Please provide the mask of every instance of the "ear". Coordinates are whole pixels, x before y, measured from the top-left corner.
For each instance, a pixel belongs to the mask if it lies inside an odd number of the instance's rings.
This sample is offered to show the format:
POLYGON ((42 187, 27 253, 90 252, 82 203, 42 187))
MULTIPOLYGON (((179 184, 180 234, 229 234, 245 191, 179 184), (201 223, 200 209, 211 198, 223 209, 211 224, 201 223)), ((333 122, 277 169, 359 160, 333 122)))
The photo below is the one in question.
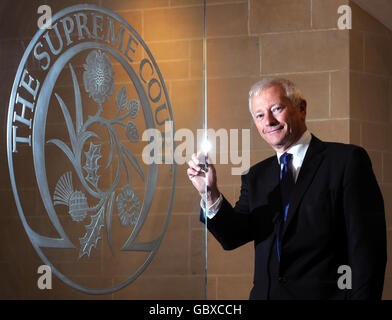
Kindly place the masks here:
POLYGON ((298 106, 301 116, 304 122, 306 119, 306 114, 307 104, 306 100, 303 99, 298 106))
POLYGON ((299 103, 300 112, 305 114, 306 116, 306 112, 307 104, 306 100, 302 99, 304 100, 301 100, 300 105, 299 103))

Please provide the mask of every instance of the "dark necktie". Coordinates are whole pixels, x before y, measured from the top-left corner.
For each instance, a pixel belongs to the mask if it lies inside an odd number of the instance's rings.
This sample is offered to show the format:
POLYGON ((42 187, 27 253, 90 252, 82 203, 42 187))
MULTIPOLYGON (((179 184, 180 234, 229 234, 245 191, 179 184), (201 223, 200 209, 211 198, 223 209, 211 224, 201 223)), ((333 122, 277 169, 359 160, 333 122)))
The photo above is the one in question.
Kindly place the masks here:
POLYGON ((284 211, 284 222, 286 222, 291 193, 295 184, 290 164, 292 159, 293 155, 289 153, 284 153, 280 158, 280 163, 283 164, 282 169, 280 175, 280 184, 282 204, 282 207, 284 211))
POLYGON ((281 228, 287 220, 287 215, 289 207, 290 197, 295 183, 290 165, 293 155, 289 153, 284 153, 280 158, 280 163, 283 164, 280 175, 280 185, 282 205, 284 215, 283 216, 283 222, 281 222, 278 229, 277 242, 277 249, 278 259, 280 262, 280 238, 281 228))

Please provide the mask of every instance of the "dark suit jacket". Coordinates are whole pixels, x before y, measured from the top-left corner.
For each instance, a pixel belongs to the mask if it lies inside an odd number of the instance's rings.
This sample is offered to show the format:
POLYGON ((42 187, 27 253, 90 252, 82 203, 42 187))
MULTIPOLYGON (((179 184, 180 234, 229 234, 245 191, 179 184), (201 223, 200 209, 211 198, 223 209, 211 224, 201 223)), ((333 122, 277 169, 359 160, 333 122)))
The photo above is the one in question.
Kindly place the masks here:
POLYGON ((282 212, 279 185, 279 176, 280 168, 276 156, 271 157, 253 166, 246 175, 242 176, 241 195, 234 208, 224 199, 221 208, 214 218, 208 219, 207 226, 210 231, 226 250, 234 249, 250 241, 254 241, 255 253, 254 286, 249 299, 380 299, 382 293, 386 261, 386 229, 383 199, 374 175, 369 157, 364 149, 353 145, 323 142, 313 136, 293 191, 287 220, 281 232, 282 245, 280 265, 276 258, 276 234, 282 212), (349 265, 352 271, 352 289, 340 290, 337 283, 342 274, 337 273, 340 265, 349 265))

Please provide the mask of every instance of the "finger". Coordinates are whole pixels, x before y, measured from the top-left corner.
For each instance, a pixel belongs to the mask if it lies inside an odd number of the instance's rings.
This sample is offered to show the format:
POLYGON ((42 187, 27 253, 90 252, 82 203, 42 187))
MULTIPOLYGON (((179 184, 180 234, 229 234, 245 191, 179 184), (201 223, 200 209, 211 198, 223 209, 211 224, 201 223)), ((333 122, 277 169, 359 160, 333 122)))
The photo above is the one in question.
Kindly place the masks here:
POLYGON ((187 171, 187 175, 190 177, 194 177, 199 175, 200 173, 200 172, 195 170, 192 168, 188 168, 187 171))
POLYGON ((204 176, 204 170, 198 166, 194 167, 196 168, 189 167, 187 172, 193 176, 204 176))
POLYGON ((195 164, 193 160, 189 160, 188 162, 188 166, 193 169, 195 170, 199 170, 200 169, 197 164, 195 164))
POLYGON ((193 154, 192 157, 192 161, 197 165, 201 164, 200 163, 200 159, 199 158, 201 153, 199 152, 200 153, 193 154))

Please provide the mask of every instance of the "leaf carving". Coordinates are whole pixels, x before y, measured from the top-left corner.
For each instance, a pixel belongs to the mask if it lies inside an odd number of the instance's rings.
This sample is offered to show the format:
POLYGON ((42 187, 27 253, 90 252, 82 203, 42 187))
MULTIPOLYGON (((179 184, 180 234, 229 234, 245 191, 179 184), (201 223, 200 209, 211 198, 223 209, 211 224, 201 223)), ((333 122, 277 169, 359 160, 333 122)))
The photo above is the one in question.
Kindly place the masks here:
POLYGON ((113 136, 113 134, 109 129, 110 144, 110 150, 109 157, 107 163, 105 167, 105 169, 108 169, 110 166, 113 160, 115 152, 115 140, 113 136))
POLYGON ((85 226, 86 230, 86 234, 81 238, 79 238, 80 244, 80 248, 79 259, 86 254, 90 257, 90 253, 92 248, 96 248, 99 239, 102 239, 101 229, 104 225, 104 220, 105 204, 100 209, 97 214, 90 217, 91 221, 89 225, 85 226))
POLYGON ((94 144, 90 142, 89 152, 85 152, 86 159, 86 163, 84 167, 83 167, 87 173, 86 180, 91 183, 91 184, 97 188, 98 182, 100 176, 97 173, 97 172, 99 168, 98 161, 102 156, 100 152, 101 146, 101 144, 95 145, 94 144))
POLYGON ((73 124, 72 119, 70 115, 67 107, 61 97, 56 93, 55 94, 60 106, 63 113, 64 118, 66 123, 67 128, 70 138, 72 149, 74 153, 75 153, 77 142, 77 140, 73 124))
POLYGON ((113 191, 109 199, 108 203, 106 219, 106 226, 108 243, 112 254, 114 257, 114 252, 112 244, 112 234, 111 229, 112 219, 113 205, 113 201, 115 196, 115 192, 113 191))
POLYGON ((76 132, 79 134, 83 125, 83 112, 81 99, 81 95, 79 86, 76 75, 72 66, 69 62, 69 67, 71 72, 73 83, 74 89, 75 103, 76 123, 76 132))
POLYGON ((69 159, 74 166, 75 166, 75 158, 73 153, 69 147, 62 141, 58 139, 51 139, 46 142, 48 143, 52 143, 54 144, 62 150, 69 159))
POLYGON ((125 110, 125 109, 127 106, 127 98, 126 89, 124 85, 118 92, 116 96, 116 102, 117 108, 121 111, 125 110))
POLYGON ((133 122, 129 121, 126 127, 126 134, 128 139, 132 142, 137 142, 139 141, 139 137, 137 128, 135 124, 133 122))
POLYGON ((137 100, 134 99, 130 101, 128 107, 129 115, 132 119, 136 118, 139 112, 140 106, 140 102, 137 100))

